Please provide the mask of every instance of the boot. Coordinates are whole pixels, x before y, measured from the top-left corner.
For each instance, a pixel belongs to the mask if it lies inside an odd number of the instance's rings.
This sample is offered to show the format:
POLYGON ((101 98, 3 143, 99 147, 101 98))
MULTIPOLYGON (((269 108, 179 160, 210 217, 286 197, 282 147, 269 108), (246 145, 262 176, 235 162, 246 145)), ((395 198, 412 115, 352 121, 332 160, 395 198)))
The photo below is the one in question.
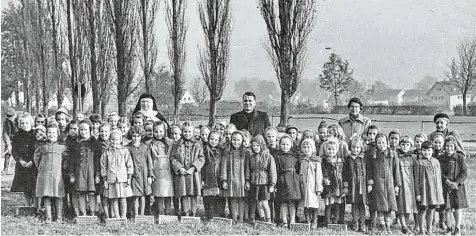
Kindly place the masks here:
POLYGON ((326 226, 330 224, 331 222, 331 207, 332 206, 329 205, 325 206, 325 224, 326 226))
POLYGON ((62 223, 63 217, 63 201, 61 199, 57 199, 55 200, 57 215, 57 221, 58 223, 62 223))
POLYGON ((333 224, 335 224, 339 223, 338 220, 339 222, 340 208, 340 204, 334 204, 333 207, 334 208, 333 211, 333 224))

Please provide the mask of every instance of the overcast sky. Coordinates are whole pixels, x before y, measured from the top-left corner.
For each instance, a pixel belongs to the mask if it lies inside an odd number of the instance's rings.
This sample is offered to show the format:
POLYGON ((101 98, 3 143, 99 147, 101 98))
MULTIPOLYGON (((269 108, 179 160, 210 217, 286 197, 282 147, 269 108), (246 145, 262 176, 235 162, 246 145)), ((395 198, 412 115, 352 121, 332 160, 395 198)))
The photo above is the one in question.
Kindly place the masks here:
MULTIPOLYGON (((449 58, 455 56, 457 43, 465 37, 476 37, 476 4, 474 0, 403 0, 393 1, 371 0, 326 0, 317 2, 317 22, 308 43, 309 64, 304 73, 305 79, 317 79, 322 66, 332 51, 324 49, 329 46, 350 62, 354 69, 354 78, 370 83, 380 79, 395 88, 409 88, 426 75, 442 76, 449 58)), ((264 79, 275 79, 274 71, 263 48, 262 43, 267 38, 264 22, 257 7, 257 0, 232 0, 233 22, 231 57, 227 91, 232 91, 234 82, 244 77, 258 77, 264 79)), ((199 74, 197 63, 198 50, 196 45, 203 45, 204 40, 198 16, 196 0, 188 0, 189 29, 187 35, 187 49, 186 76, 188 81, 199 74)), ((159 63, 168 63, 165 42, 167 35, 163 11, 165 5, 161 3, 161 10, 157 18, 157 39, 159 43, 159 63)), ((8 0, 1 0, 3 9, 8 0)))

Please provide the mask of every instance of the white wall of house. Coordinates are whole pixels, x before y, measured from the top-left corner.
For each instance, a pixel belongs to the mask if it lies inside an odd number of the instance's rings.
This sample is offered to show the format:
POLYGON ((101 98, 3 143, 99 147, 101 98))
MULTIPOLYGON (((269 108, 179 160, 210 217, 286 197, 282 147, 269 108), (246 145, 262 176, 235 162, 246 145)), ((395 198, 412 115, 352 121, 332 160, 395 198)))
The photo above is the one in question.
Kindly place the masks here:
MULTIPOLYGON (((450 95, 449 104, 449 105, 452 110, 455 106, 462 105, 463 105, 463 102, 462 95, 452 95, 451 97, 450 95)), ((467 94, 467 105, 471 100, 471 94, 467 94)))
POLYGON ((186 104, 190 104, 196 106, 198 105, 194 98, 193 97, 188 90, 185 90, 183 95, 179 103, 181 105, 186 104))

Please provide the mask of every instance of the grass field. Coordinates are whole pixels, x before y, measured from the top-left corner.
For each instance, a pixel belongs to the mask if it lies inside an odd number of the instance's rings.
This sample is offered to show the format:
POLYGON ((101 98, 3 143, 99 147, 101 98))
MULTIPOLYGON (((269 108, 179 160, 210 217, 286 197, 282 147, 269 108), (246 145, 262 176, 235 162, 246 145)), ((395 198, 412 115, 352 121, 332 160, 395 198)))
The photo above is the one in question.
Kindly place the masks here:
MULTIPOLYGON (((146 234, 167 235, 171 234, 178 235, 203 234, 208 235, 234 235, 238 234, 245 235, 262 235, 266 234, 285 235, 301 235, 301 233, 278 227, 271 229, 257 229, 247 224, 242 224, 231 226, 203 223, 195 227, 185 226, 179 224, 166 226, 154 225, 140 225, 130 224, 126 227, 114 227, 97 224, 93 226, 81 227, 71 222, 60 223, 51 223, 47 224, 34 217, 18 217, 14 216, 15 209, 22 204, 23 200, 22 194, 11 193, 8 191, 12 175, 2 176, 1 217, 1 235, 26 235, 41 234, 45 235, 84 234, 88 235, 93 234, 116 234, 126 235, 137 234, 142 235, 146 234)), ((463 234, 472 235, 476 235, 476 195, 471 193, 476 190, 476 177, 470 172, 469 177, 466 182, 468 197, 470 208, 466 209, 464 213, 466 217, 462 228, 463 234)), ((319 228, 318 230, 312 231, 307 235, 327 235, 334 234, 351 235, 360 234, 352 231, 344 232, 331 231, 325 228, 319 228)), ((472 153, 468 159, 468 169, 471 170, 476 170, 476 153, 472 153)), ((399 227, 393 227, 393 234, 400 234, 399 227)), ((348 211, 346 217, 348 223, 350 220, 350 214, 348 211)), ((435 232, 435 234, 442 234, 442 232, 435 232)))

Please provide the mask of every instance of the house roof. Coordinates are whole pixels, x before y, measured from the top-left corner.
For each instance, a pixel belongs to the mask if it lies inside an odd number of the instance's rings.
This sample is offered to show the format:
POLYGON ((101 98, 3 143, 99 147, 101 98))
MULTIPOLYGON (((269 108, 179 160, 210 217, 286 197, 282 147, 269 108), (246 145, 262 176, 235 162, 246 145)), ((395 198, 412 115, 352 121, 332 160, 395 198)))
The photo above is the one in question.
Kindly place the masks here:
POLYGON ((372 93, 372 97, 374 101, 379 101, 390 100, 391 97, 395 97, 403 90, 399 89, 382 89, 384 90, 379 90, 372 93))
POLYGON ((414 89, 410 89, 412 90, 406 90, 403 96, 408 98, 413 97, 421 97, 426 95, 424 94, 426 94, 424 90, 414 89))
POLYGON ((428 92, 427 94, 428 94, 434 89, 437 87, 441 87, 447 94, 451 96, 454 95, 461 95, 461 93, 458 89, 452 82, 448 81, 437 81, 428 92))

